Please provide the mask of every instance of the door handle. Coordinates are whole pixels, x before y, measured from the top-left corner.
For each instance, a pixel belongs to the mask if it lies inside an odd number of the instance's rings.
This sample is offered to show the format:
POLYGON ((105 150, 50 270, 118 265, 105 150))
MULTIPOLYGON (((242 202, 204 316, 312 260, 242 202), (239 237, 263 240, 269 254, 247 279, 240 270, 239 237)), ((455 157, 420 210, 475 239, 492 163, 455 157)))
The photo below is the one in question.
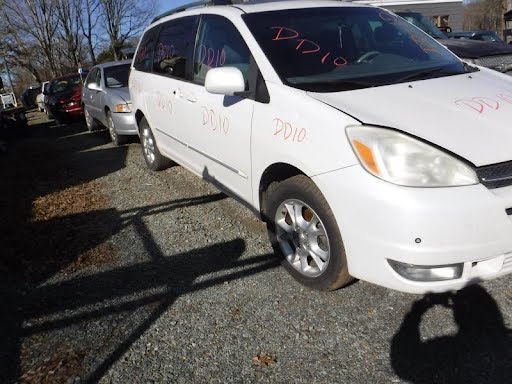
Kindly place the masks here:
POLYGON ((192 103, 198 102, 197 101, 197 99, 192 93, 188 92, 184 92, 186 93, 182 93, 182 97, 183 97, 188 101, 192 103))
POLYGON ((197 101, 197 99, 193 96, 190 95, 185 97, 187 101, 191 102, 192 103, 198 102, 197 101))
POLYGON ((184 92, 180 89, 173 91, 173 94, 178 98, 183 98, 192 103, 193 103, 197 102, 197 98, 192 94, 188 92, 184 92))

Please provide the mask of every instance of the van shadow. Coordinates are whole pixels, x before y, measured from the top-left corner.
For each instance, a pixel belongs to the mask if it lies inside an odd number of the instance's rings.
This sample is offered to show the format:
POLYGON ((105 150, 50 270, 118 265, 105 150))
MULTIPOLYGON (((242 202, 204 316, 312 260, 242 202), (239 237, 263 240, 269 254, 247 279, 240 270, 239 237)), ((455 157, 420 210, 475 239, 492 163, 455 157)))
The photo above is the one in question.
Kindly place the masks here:
MULTIPOLYGON (((11 279, 10 284, 0 284, 0 296, 2 303, 0 310, 0 382, 15 382, 21 373, 20 366, 21 343, 25 338, 60 330, 77 325, 81 331, 94 332, 98 319, 108 319, 114 317, 121 322, 127 322, 119 332, 115 330, 108 335, 98 334, 96 338, 110 340, 89 345, 85 339, 80 342, 89 348, 88 355, 94 355, 93 361, 84 374, 82 382, 96 383, 108 370, 130 347, 180 296, 255 274, 279 266, 279 262, 272 254, 255 256, 247 259, 240 259, 245 250, 245 242, 240 238, 174 255, 164 255, 142 218, 147 215, 169 211, 183 205, 200 204, 218 200, 220 196, 215 195, 195 200, 167 204, 120 212, 109 210, 88 213, 85 217, 70 217, 43 224, 59 234, 63 228, 73 227, 74 221, 110 222, 113 230, 120 230, 128 226, 134 227, 150 260, 131 265, 123 265, 108 270, 36 287, 19 284, 11 279), (141 310, 145 314, 132 317, 133 313, 141 310)), ((81 246, 78 237, 73 244, 65 245, 71 257, 82 253, 92 245, 81 246)), ((37 267, 38 261, 33 259, 33 265, 37 267)), ((38 248, 44 254, 49 250, 38 248)), ((100 237, 97 242, 106 240, 100 237)), ((33 279, 40 280, 41 275, 33 279)))
POLYGON ((182 199, 124 210, 85 207, 78 213, 33 217, 33 202, 40 197, 94 180, 124 167, 127 148, 94 148, 105 143, 102 134, 86 134, 83 126, 41 127, 33 128, 29 137, 11 143, 7 153, 0 160, 0 205, 3 213, 0 228, 0 383, 29 382, 46 382, 51 371, 51 382, 66 382, 70 377, 81 376, 81 382, 96 383, 131 346, 180 296, 277 267, 279 263, 272 254, 242 258, 246 244, 241 238, 172 255, 162 249, 144 220, 149 216, 167 213, 179 208, 215 202, 227 198, 223 193, 182 199), (122 230, 132 231, 144 261, 124 261, 107 241, 122 230), (52 356, 60 342, 69 346, 78 353, 64 353, 47 365, 44 360, 52 356), (105 246, 107 259, 96 260, 98 249, 105 246), (37 378, 21 378, 28 368, 37 378))
POLYGON ((399 377, 415 384, 440 383, 473 383, 477 384, 510 382, 512 373, 512 333, 506 327, 501 313, 496 302, 481 285, 473 285, 455 293, 437 294, 429 294, 414 303, 404 319, 400 328, 393 338, 390 351, 392 367, 399 377), (428 340, 421 339, 420 328, 423 315, 436 306, 442 306, 451 309, 458 328, 457 334, 452 336, 443 336, 428 340))

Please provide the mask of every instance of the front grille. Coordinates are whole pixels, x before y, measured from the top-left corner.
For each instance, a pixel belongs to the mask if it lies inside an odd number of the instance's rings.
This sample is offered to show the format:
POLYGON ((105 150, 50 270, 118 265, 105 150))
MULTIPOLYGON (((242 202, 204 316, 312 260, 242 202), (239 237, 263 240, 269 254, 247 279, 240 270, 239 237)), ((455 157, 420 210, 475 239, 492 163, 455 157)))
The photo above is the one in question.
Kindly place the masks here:
POLYGON ((507 66, 512 65, 512 55, 509 54, 507 55, 484 56, 475 60, 475 63, 482 66, 487 67, 493 68, 494 67, 498 67, 502 65, 507 66))
POLYGON ((512 161, 501 163, 480 167, 478 168, 476 170, 481 183, 485 185, 488 188, 498 188, 512 185, 512 161))

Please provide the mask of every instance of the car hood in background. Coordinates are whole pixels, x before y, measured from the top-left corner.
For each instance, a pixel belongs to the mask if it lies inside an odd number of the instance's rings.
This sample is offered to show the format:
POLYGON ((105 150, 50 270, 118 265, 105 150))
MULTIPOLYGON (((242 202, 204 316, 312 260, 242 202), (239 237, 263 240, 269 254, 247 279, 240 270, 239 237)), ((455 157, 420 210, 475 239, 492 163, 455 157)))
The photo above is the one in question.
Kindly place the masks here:
POLYGON ((81 94, 81 86, 75 86, 74 88, 60 92, 54 93, 50 95, 49 94, 48 102, 50 105, 54 105, 58 103, 60 102, 58 101, 65 102, 72 98, 76 93, 79 98, 81 94))
POLYGON ((352 116, 365 124, 382 126, 397 129, 428 141, 446 149, 466 159, 475 165, 480 166, 512 160, 512 78, 508 79, 506 75, 483 70, 473 73, 357 90, 332 93, 307 93, 312 97, 336 108, 352 116))
POLYGON ((438 42, 446 47, 456 55, 462 58, 472 58, 474 59, 487 56, 502 55, 512 54, 512 47, 502 43, 494 42, 488 42, 466 39, 450 39, 437 39, 438 42))
POLYGON ((108 94, 112 100, 115 97, 119 98, 126 103, 130 103, 132 101, 131 100, 128 87, 123 87, 119 88, 107 88, 107 96, 108 94))

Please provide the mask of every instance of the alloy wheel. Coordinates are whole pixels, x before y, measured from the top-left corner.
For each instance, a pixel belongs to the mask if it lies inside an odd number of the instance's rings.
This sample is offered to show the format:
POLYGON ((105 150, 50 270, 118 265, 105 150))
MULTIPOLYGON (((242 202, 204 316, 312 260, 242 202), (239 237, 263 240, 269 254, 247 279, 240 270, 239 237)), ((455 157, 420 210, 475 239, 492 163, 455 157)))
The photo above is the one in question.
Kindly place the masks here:
POLYGON ((149 128, 145 127, 143 130, 142 139, 143 149, 147 160, 152 164, 155 160, 155 147, 153 138, 149 128))
POLYGON ((314 210, 302 201, 294 199, 285 200, 278 208, 275 217, 275 228, 278 244, 286 259, 298 272, 307 277, 316 277, 322 274, 327 267, 330 257, 330 251, 329 240, 323 224, 321 220, 314 210))

